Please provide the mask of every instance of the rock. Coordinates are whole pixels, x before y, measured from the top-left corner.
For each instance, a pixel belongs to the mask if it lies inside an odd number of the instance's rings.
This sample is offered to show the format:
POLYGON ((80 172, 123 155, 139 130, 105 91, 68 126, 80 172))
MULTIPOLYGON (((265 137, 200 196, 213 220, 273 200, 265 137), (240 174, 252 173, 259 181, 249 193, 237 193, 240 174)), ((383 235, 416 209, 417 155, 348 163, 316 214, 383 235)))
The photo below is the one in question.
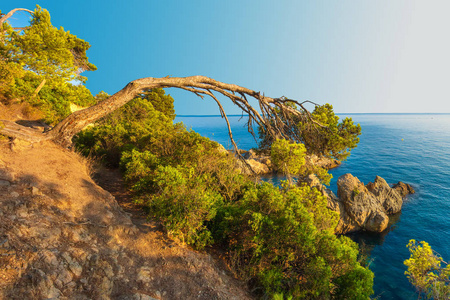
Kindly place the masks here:
POLYGON ((305 160, 306 164, 312 165, 323 168, 328 169, 332 169, 338 167, 342 163, 338 160, 330 158, 324 157, 320 157, 314 154, 313 154, 305 156, 305 160))
POLYGON ((69 264, 69 268, 72 273, 77 277, 81 276, 83 269, 81 265, 75 261, 73 261, 73 262, 69 264))
POLYGON ((0 180, 0 187, 3 187, 1 186, 5 187, 10 186, 10 182, 6 180, 0 180))
POLYGON ((139 271, 137 275, 137 280, 144 283, 149 282, 151 277, 152 271, 150 268, 146 267, 142 267, 139 271))
POLYGON ((375 232, 380 232, 384 231, 387 227, 389 222, 389 218, 384 212, 380 211, 376 211, 372 213, 365 225, 365 229, 368 231, 375 232))
POLYGON ((396 190, 391 188, 383 178, 376 176, 374 183, 370 183, 366 186, 369 191, 376 196, 387 214, 394 214, 400 212, 403 202, 402 197, 396 190))
POLYGON ((343 202, 349 202, 352 200, 353 196, 365 191, 366 189, 363 183, 360 182, 358 178, 348 173, 339 177, 337 182, 338 190, 337 194, 338 194, 339 199, 343 202))
POLYGON ((415 192, 415 191, 411 185, 403 183, 404 182, 398 182, 397 184, 393 185, 393 189, 394 189, 403 197, 405 197, 410 194, 414 194, 415 192))
POLYGON ((358 193, 355 192, 350 201, 343 202, 347 213, 356 223, 359 226, 363 228, 365 227, 366 223, 373 212, 377 211, 378 207, 377 206, 377 201, 375 197, 369 193, 361 191, 358 193))
POLYGON ((64 285, 67 284, 72 281, 73 277, 72 275, 67 269, 63 268, 62 268, 61 273, 58 275, 57 279, 59 279, 64 285))
POLYGON ((309 174, 305 179, 305 183, 306 182, 308 186, 317 188, 320 192, 323 188, 323 186, 320 182, 320 181, 317 176, 313 174, 309 174))
POLYGON ((15 198, 19 197, 19 193, 18 193, 14 191, 10 193, 11 197, 15 198))
POLYGON ((227 154, 227 155, 229 154, 228 150, 226 150, 224 146, 222 144, 218 144, 218 147, 217 148, 220 153, 227 154))
POLYGON ((34 186, 31 187, 31 192, 33 196, 42 195, 42 194, 38 188, 34 186))
POLYGON ((58 265, 58 261, 56 257, 53 252, 52 252, 48 250, 44 250, 41 255, 41 259, 47 264, 51 266, 55 267, 58 265))
MULTIPOLYGON (((254 159, 247 159, 246 161, 248 165, 250 165, 250 166, 254 173, 259 174, 266 174, 270 172, 270 171, 267 165, 260 162, 254 159)), ((252 174, 251 170, 249 170, 247 170, 248 174, 252 174)), ((244 166, 248 168, 248 166, 244 166)))
POLYGON ((7 168, 1 168, 0 166, 0 180, 5 180, 10 182, 14 182, 16 178, 16 177, 15 173, 11 170, 7 168))
MULTIPOLYGON (((336 229, 336 233, 346 233, 359 230, 365 230, 373 232, 382 232, 387 228, 389 221, 388 215, 394 214, 400 212, 403 203, 402 194, 396 188, 391 188, 383 178, 376 176, 374 183, 370 182, 366 186, 355 177, 350 174, 344 174, 338 180, 338 199, 329 200, 329 208, 336 211, 339 207, 340 217, 340 221, 336 229), (338 206, 341 202, 343 205, 338 206)), ((398 189, 408 191, 408 187, 401 185, 398 189)))
POLYGON ((46 296, 46 299, 60 299, 61 293, 62 292, 55 287, 56 286, 51 286, 46 296))
POLYGON ((242 156, 246 159, 252 159, 252 158, 254 159, 256 155, 255 151, 251 149, 250 150, 242 154, 242 156))

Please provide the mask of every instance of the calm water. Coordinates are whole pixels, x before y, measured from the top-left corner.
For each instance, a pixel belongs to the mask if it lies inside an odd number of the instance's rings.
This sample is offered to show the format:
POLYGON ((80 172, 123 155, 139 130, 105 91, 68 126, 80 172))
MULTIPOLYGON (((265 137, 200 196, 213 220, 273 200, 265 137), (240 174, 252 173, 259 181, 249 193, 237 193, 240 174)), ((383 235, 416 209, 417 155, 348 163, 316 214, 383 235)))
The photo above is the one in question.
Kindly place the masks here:
MULTIPOLYGON (((417 193, 408 197, 404 203, 402 211, 395 219, 388 232, 381 234, 361 234, 353 236, 370 254, 371 263, 370 267, 375 275, 375 295, 382 299, 417 299, 417 295, 404 274, 406 268, 402 262, 410 256, 405 244, 411 239, 427 241, 433 249, 442 255, 445 261, 450 261, 450 115, 446 114, 353 114, 348 116, 361 125, 362 133, 358 147, 353 150, 348 160, 332 171, 334 177, 330 188, 336 192, 336 182, 339 176, 346 173, 351 173, 366 184, 378 175, 386 179, 389 184, 401 181, 412 184, 417 193)), ((175 120, 182 122, 201 134, 221 143, 231 149, 224 120, 219 117, 180 117, 175 120)), ((234 137, 240 148, 249 149, 257 144, 244 127, 245 119, 239 121, 240 117, 230 117, 234 137)))

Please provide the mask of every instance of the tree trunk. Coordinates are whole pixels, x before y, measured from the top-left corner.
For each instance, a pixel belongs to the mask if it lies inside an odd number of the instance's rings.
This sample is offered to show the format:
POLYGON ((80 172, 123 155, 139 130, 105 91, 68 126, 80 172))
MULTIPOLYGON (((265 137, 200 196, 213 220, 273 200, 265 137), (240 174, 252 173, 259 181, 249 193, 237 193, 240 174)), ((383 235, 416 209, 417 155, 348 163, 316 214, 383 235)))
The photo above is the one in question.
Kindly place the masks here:
POLYGON ((29 130, 24 130, 21 125, 5 121, 4 128, 0 129, 0 133, 10 136, 17 137, 34 141, 41 140, 51 140, 64 147, 69 147, 74 136, 89 124, 105 116, 124 105, 144 90, 156 88, 168 88, 172 87, 179 88, 192 92, 202 98, 206 95, 212 97, 217 103, 222 115, 226 119, 229 130, 230 138, 237 151, 237 147, 233 139, 227 116, 220 102, 214 92, 221 94, 226 97, 239 107, 248 115, 248 129, 253 135, 253 122, 259 125, 271 135, 275 137, 282 137, 290 139, 288 134, 294 124, 292 117, 321 126, 313 120, 303 105, 306 101, 302 103, 284 97, 278 98, 267 97, 258 92, 236 85, 223 83, 204 76, 193 76, 189 77, 173 77, 155 78, 149 77, 135 80, 126 85, 123 89, 106 99, 91 107, 72 113, 51 130, 45 133, 30 132, 29 130), (255 98, 259 103, 261 114, 247 102, 247 96, 255 98), (278 116, 277 110, 286 115, 284 123, 278 116), (286 104, 290 102, 296 104, 302 110, 297 110, 286 104))
POLYGON ((46 80, 45 77, 33 93, 31 97, 32 98, 36 97, 45 84, 46 82, 46 80))

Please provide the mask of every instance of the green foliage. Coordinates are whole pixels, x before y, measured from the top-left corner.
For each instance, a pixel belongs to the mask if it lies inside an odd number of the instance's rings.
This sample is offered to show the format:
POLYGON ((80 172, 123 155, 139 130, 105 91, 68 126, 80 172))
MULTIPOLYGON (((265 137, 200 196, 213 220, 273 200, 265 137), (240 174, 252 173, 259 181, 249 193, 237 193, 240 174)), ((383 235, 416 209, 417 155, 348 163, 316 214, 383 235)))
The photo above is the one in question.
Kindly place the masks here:
POLYGON ((89 43, 78 38, 62 28, 58 29, 52 26, 49 12, 37 5, 32 18, 30 25, 22 31, 14 31, 10 26, 6 26, 5 43, 0 49, 5 58, 16 63, 37 74, 42 75, 46 78, 52 78, 63 79, 66 81, 77 79, 84 80, 78 76, 78 73, 84 70, 96 70, 95 66, 88 62, 86 52, 90 47, 89 43))
POLYGON ((155 109, 156 110, 162 113, 170 119, 173 120, 175 119, 175 112, 173 102, 173 98, 169 95, 165 95, 165 90, 161 88, 154 89, 146 90, 141 94, 140 93, 140 98, 149 100, 152 104, 155 109))
POLYGON ((322 106, 316 106, 312 114, 313 119, 321 124, 326 126, 326 128, 316 128, 299 123, 299 130, 301 133, 302 142, 304 143, 308 153, 313 153, 340 160, 346 159, 350 153, 350 151, 356 147, 359 141, 358 137, 361 133, 361 129, 359 124, 354 124, 351 118, 346 118, 339 123, 339 117, 334 114, 333 107, 329 103, 322 106))
MULTIPOLYGON (((316 106, 311 115, 312 119, 326 127, 321 127, 310 123, 306 124, 298 121, 294 127, 290 128, 291 132, 290 138, 304 144, 307 154, 315 154, 319 156, 324 156, 341 160, 346 159, 350 153, 350 151, 356 147, 359 141, 358 137, 361 133, 361 129, 359 124, 354 124, 351 118, 346 118, 340 122, 339 117, 335 115, 333 108, 329 103, 321 106, 316 106)), ((274 140, 260 127, 258 129, 260 140, 260 149, 269 149, 274 140)), ((285 119, 284 115, 278 112, 278 116, 281 120, 285 119)), ((295 108, 295 105, 290 105, 295 108)))
POLYGON ((211 234, 205 224, 215 216, 215 209, 223 202, 235 199, 245 179, 236 168, 236 161, 226 153, 220 153, 217 143, 205 138, 194 132, 186 130, 182 124, 172 125, 173 111, 173 99, 169 96, 165 96, 161 88, 148 92, 142 97, 136 98, 100 121, 96 125, 81 132, 76 139, 77 148, 84 154, 101 157, 109 164, 115 166, 121 165, 126 180, 135 194, 137 202, 145 206, 152 215, 160 219, 165 225, 171 236, 191 245, 201 248, 212 243, 211 234), (159 110, 154 109, 153 100, 157 102, 159 110))
POLYGON ((22 31, 14 31, 8 23, 4 22, 4 30, 0 44, 0 95, 0 101, 7 103, 13 101, 26 101, 42 112, 42 116, 47 123, 54 124, 60 121, 70 113, 70 102, 81 106, 89 106, 94 104, 95 100, 88 89, 81 85, 87 79, 78 75, 85 70, 96 70, 95 66, 88 62, 86 51, 90 48, 89 44, 66 31, 62 28, 57 29, 51 25, 49 12, 37 6, 30 25, 22 31), (41 83, 45 85, 40 90, 36 90, 41 83), (74 84, 75 80, 80 84, 74 84))
POLYGON ((242 277, 249 276, 259 279, 257 284, 263 285, 266 294, 280 298, 282 293, 286 298, 301 299, 326 299, 333 298, 340 299, 339 295, 351 295, 355 299, 367 299, 372 292, 373 275, 371 271, 362 267, 357 260, 358 249, 356 244, 346 237, 336 237, 332 232, 338 221, 338 215, 326 208, 326 200, 320 193, 307 187, 297 187, 286 184, 282 190, 267 183, 259 185, 247 187, 244 197, 235 202, 227 205, 218 212, 212 227, 216 228, 214 237, 226 242, 231 254, 234 267, 240 271, 242 277))
POLYGON ((278 170, 287 175, 290 182, 291 174, 298 174, 301 170, 305 162, 305 158, 304 158, 306 150, 303 144, 292 143, 284 139, 278 139, 271 145, 271 156, 272 162, 278 170))
MULTIPOLYGON (((187 130, 180 124, 172 124, 170 99, 159 101, 164 94, 159 91, 145 93, 83 132, 77 137, 77 147, 84 153, 103 157, 111 164, 120 164, 126 180, 135 196, 136 202, 146 207, 149 214, 159 219, 172 237, 200 249, 210 245, 220 246, 230 254, 230 263, 241 277, 250 280, 268 296, 281 299, 318 298, 342 298, 367 299, 372 292, 373 274, 357 262, 358 249, 355 243, 345 237, 335 237, 334 232, 339 216, 326 208, 328 201, 317 191, 304 186, 298 187, 284 183, 281 189, 267 183, 254 183, 237 169, 236 160, 225 151, 220 151, 218 144, 187 130), (158 104, 158 111, 153 105, 154 98, 158 104)), ((279 139, 272 148, 274 162, 286 172, 298 172, 304 164, 305 146, 279 139)))
POLYGON ((416 288, 420 294, 425 294, 430 299, 450 299, 450 265, 447 265, 440 256, 433 251, 429 244, 424 241, 418 243, 414 240, 410 240, 407 246, 411 254, 410 258, 404 261, 404 263, 408 268, 405 273, 410 281, 416 288))
MULTIPOLYGON (((149 97, 145 98, 136 98, 126 104, 98 122, 95 126, 81 132, 76 138, 77 148, 85 155, 92 155, 103 158, 106 163, 112 166, 118 167, 122 152, 133 149, 143 149, 147 146, 156 151, 160 150, 163 151, 165 140, 170 137, 183 130, 183 126, 173 126, 170 118, 154 108, 152 104, 152 98, 149 97)), ((102 93, 97 96, 98 102, 108 97, 106 93, 102 93)), ((154 92, 155 95, 160 95, 161 93, 154 92)))

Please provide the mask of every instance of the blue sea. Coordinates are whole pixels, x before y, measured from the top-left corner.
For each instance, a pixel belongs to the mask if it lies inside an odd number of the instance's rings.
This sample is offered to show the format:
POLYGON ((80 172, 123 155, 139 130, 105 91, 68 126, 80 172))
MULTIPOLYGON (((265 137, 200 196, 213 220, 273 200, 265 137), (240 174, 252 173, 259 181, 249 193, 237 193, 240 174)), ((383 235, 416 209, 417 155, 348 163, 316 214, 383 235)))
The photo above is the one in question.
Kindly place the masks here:
MULTIPOLYGON (((401 181, 411 184, 417 192, 404 201, 402 212, 395 216, 389 229, 381 234, 355 234, 351 236, 370 255, 370 268, 375 274, 374 285, 375 295, 380 299, 417 299, 417 294, 404 274, 406 268, 402 262, 410 256, 406 245, 410 239, 427 241, 446 261, 450 261, 450 114, 341 114, 341 118, 350 117, 363 128, 359 145, 341 166, 331 171, 333 178, 330 187, 336 193, 336 180, 345 173, 351 173, 366 184, 378 175, 386 179, 389 184, 401 181)), ((225 122, 220 116, 178 116, 175 121, 182 122, 188 127, 218 142, 231 149, 225 122)), ((239 148, 247 150, 256 146, 256 142, 246 130, 246 117, 229 116, 233 134, 239 148)))

